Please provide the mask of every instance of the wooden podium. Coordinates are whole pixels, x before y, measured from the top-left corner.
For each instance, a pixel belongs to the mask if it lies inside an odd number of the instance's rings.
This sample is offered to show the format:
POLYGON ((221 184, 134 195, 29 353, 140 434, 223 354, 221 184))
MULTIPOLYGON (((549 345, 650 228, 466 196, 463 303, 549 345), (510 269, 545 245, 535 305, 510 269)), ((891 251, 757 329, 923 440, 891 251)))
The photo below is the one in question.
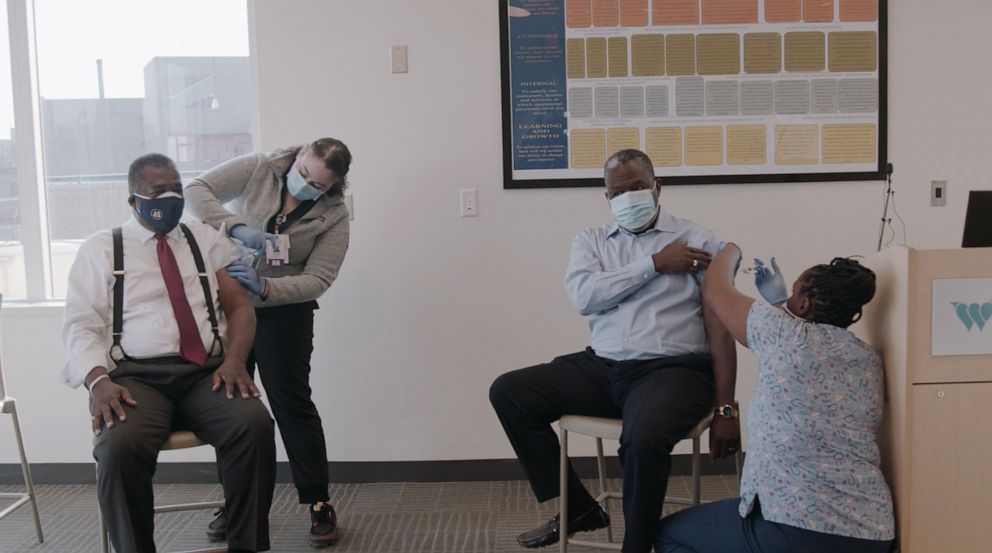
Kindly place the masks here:
MULTIPOLYGON (((895 498, 898 540, 902 553, 986 553, 992 551, 992 353, 947 354, 943 328, 966 333, 974 345, 976 338, 992 344, 992 319, 980 327, 969 315, 967 302, 958 327, 942 326, 937 346, 942 355, 934 355, 934 333, 939 321, 933 320, 935 308, 941 317, 956 317, 956 306, 944 300, 948 290, 959 288, 992 303, 992 248, 933 250, 890 248, 868 259, 865 264, 877 273, 877 294, 866 307, 863 319, 851 329, 862 339, 881 350, 885 365, 887 397, 885 418, 880 436, 883 468, 895 498), (935 307, 934 298, 937 289, 943 290, 935 307), (988 293, 974 291, 975 285, 983 290, 988 285, 988 293)), ((985 319, 989 309, 971 308, 975 319, 985 319)))

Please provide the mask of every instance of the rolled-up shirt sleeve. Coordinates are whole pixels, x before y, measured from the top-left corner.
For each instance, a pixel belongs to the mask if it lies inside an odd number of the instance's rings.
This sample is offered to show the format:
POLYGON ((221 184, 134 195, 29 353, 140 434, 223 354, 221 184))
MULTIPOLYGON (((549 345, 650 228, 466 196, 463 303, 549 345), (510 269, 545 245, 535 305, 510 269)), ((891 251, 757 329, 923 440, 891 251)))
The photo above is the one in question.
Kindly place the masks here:
POLYGON ((581 315, 585 316, 608 310, 616 306, 626 298, 657 276, 652 258, 648 256, 632 262, 617 269, 605 270, 587 232, 580 232, 573 241, 569 264, 565 279, 565 290, 581 315))
POLYGON ((111 334, 110 323, 112 308, 111 292, 113 283, 110 235, 108 231, 88 238, 81 246, 70 270, 62 334, 66 358, 66 362, 59 373, 59 379, 72 388, 78 388, 92 369, 103 366, 110 372, 114 368, 108 356, 108 338, 111 334))
MULTIPOLYGON (((689 246, 704 250, 710 254, 714 259, 727 244, 727 242, 718 239, 715 234, 707 230, 700 230, 698 236, 694 236, 690 242, 689 246)), ((693 277, 697 284, 701 285, 705 275, 706 269, 693 273, 693 277)))

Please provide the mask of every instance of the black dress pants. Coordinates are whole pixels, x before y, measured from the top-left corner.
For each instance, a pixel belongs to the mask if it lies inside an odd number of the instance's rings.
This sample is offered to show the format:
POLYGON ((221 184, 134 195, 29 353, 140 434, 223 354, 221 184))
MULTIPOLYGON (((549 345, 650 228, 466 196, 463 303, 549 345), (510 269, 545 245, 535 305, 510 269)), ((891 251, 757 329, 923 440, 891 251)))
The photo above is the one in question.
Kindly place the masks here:
POLYGON ((126 388, 137 402, 135 407, 125 406, 127 419, 102 432, 95 440, 93 455, 97 462, 98 484, 97 493, 102 515, 115 551, 121 553, 155 553, 152 478, 155 472, 159 451, 173 430, 189 430, 217 449, 219 471, 223 474, 225 500, 228 512, 228 543, 230 548, 251 551, 269 550, 268 514, 273 495, 275 472, 275 452, 273 423, 263 403, 257 399, 227 398, 223 391, 212 392, 211 377, 215 367, 203 368, 180 361, 171 363, 138 363, 124 360, 111 375, 113 382, 126 388))
POLYGON ((311 356, 313 349, 313 325, 316 302, 311 302, 256 309, 256 332, 254 346, 247 364, 251 373, 257 368, 286 450, 300 503, 309 504, 329 499, 329 476, 325 439, 320 416, 311 398, 312 392, 309 381, 311 356))
MULTIPOLYGON (((552 362, 507 373, 497 378, 490 389, 490 399, 528 478, 538 501, 542 502, 559 496, 559 440, 551 424, 565 414, 623 419, 619 453, 624 475, 623 506, 626 523, 623 552, 642 553, 651 549, 661 512, 671 466, 670 454, 674 446, 713 408, 714 388, 712 369, 708 354, 639 361, 614 361, 600 357, 588 348, 584 351, 555 358, 552 362)), ((577 514, 594 506, 594 500, 568 464, 569 513, 577 514)))

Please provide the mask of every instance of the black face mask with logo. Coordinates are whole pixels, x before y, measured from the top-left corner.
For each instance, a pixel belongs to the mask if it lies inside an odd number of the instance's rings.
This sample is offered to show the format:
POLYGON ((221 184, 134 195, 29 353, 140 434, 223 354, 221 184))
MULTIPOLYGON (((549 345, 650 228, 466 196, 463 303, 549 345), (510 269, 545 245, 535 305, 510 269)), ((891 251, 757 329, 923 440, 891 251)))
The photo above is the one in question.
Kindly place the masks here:
POLYGON ((142 220, 155 232, 159 234, 166 234, 177 226, 181 218, 184 207, 184 199, 181 194, 174 192, 166 192, 155 197, 147 197, 136 194, 131 195, 135 198, 136 204, 135 208, 142 220))

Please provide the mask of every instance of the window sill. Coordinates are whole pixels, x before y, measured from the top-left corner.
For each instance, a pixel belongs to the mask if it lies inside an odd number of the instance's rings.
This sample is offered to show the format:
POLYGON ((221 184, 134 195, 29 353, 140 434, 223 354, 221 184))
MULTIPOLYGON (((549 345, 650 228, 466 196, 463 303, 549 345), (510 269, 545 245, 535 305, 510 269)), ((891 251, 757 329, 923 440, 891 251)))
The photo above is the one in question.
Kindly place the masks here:
POLYGON ((65 307, 65 302, 60 300, 50 301, 37 301, 35 302, 23 300, 18 301, 10 300, 3 302, 3 310, 4 314, 15 317, 20 316, 41 316, 62 315, 65 307))

